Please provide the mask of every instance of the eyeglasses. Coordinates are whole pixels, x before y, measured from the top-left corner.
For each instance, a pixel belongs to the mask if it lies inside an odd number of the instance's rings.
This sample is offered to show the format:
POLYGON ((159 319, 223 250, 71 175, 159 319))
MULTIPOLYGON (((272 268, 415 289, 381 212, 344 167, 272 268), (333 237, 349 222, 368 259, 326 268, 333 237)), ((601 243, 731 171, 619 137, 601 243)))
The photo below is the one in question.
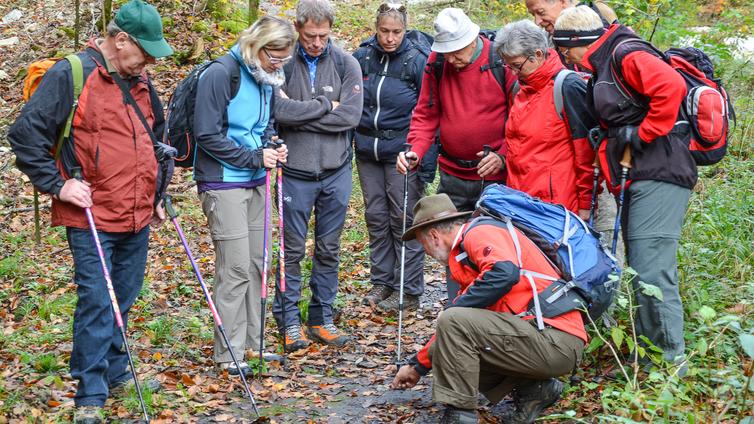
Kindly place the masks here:
POLYGON ((138 47, 142 54, 143 54, 145 58, 149 58, 151 57, 143 48, 136 38, 135 38, 129 34, 124 32, 128 37, 131 42, 138 47))
POLYGON ((271 64, 275 65, 276 64, 283 64, 289 61, 292 57, 290 55, 286 57, 282 58, 275 57, 271 55, 270 54, 266 48, 262 48, 268 58, 271 64))
POLYGON ((528 62, 534 58, 532 56, 528 56, 524 61, 517 65, 508 63, 507 65, 510 69, 516 73, 520 73, 527 62, 528 62))
POLYGON ((563 51, 562 47, 558 47, 559 52, 564 56, 567 56, 569 52, 571 47, 566 47, 563 51))
POLYGON ((407 10, 405 6, 399 3, 384 3, 380 5, 378 9, 378 13, 384 13, 388 12, 392 10, 398 11, 400 13, 405 14, 407 10))

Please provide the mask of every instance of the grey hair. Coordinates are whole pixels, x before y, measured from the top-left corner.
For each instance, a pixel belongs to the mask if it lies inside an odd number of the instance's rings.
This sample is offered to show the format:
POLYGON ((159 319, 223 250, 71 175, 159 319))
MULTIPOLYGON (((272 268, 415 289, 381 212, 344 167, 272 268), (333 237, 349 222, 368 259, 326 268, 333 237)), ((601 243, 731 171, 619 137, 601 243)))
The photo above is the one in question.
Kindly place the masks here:
POLYGON ((108 37, 114 37, 121 32, 125 32, 116 24, 114 19, 111 19, 107 25, 106 29, 106 33, 108 37))
POLYGON ((549 46, 549 40, 547 32, 530 20, 520 20, 506 25, 497 32, 494 44, 494 48, 501 56, 512 57, 516 57, 520 56, 527 57, 534 55, 537 50, 542 51, 546 56, 549 46))
POLYGON ((391 9, 385 12, 378 12, 375 19, 375 28, 377 28, 382 20, 387 17, 392 18, 401 23, 404 29, 407 29, 408 20, 407 13, 402 13, 393 9, 391 9))
POLYGON ((253 64, 255 59, 262 48, 266 48, 270 50, 283 50, 292 46, 295 41, 295 34, 292 25, 288 22, 279 18, 271 16, 264 16, 259 19, 250 27, 243 31, 239 37, 238 42, 239 48, 244 60, 248 64, 253 64))
POLYGON ((296 7, 296 21, 297 27, 303 26, 306 22, 310 20, 314 23, 320 23, 326 21, 332 26, 335 19, 335 10, 329 0, 301 0, 296 7))
POLYGON ((603 23, 599 15, 588 6, 576 6, 578 7, 568 8, 562 11, 554 25, 555 30, 566 30, 589 31, 603 28, 603 23))

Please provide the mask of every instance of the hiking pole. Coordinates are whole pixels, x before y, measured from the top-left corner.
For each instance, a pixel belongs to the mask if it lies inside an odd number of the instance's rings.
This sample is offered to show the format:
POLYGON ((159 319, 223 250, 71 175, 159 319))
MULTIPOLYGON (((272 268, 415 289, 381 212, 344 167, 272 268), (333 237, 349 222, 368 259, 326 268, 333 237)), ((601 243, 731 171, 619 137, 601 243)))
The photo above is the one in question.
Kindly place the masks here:
MULTIPOLYGON (((146 406, 142 395, 139 381, 128 343, 125 331, 125 327, 113 286, 111 278, 106 262, 92 213, 91 208, 87 207, 84 209, 93 239, 97 250, 111 303, 112 310, 118 327, 120 331, 137 392, 145 421, 149 424, 150 420, 146 406)), ((80 181, 83 180, 81 168, 75 167, 70 169, 74 178, 80 181)))
MULTIPOLYGON (((489 145, 484 145, 483 148, 483 157, 481 158, 484 158, 488 156, 491 150, 491 146, 489 145)), ((481 189, 480 194, 484 189, 485 179, 483 176, 481 179, 481 189)))
POLYGON ((165 210, 173 223, 201 287, 211 312, 217 328, 221 335, 235 365, 243 384, 244 388, 256 415, 259 416, 259 414, 255 400, 247 382, 244 374, 230 342, 219 314, 212 299, 212 297, 205 283, 188 244, 177 218, 178 214, 173 207, 172 203, 172 199, 170 195, 166 195, 164 199, 165 210))
POLYGON ((614 223, 613 236, 611 250, 611 254, 615 255, 617 248, 617 244, 620 228, 622 211, 624 202, 625 188, 628 172, 631 167, 631 161, 632 157, 631 153, 630 146, 626 146, 624 150, 622 158, 620 162, 621 168, 621 172, 620 189, 615 224, 614 223))
POLYGON ((261 311, 259 349, 258 372, 258 377, 261 378, 262 371, 264 364, 264 336, 267 294, 267 278, 268 270, 269 250, 268 248, 269 238, 268 234, 270 225, 271 205, 271 170, 265 167, 265 192, 263 238, 263 260, 262 271, 261 294, 261 311))
MULTIPOLYGON (((404 306, 404 293, 405 271, 405 241, 401 239, 401 260, 400 271, 399 294, 399 302, 398 309, 399 313, 398 322, 398 333, 397 346, 396 367, 398 371, 401 365, 402 327, 402 322, 404 306)), ((410 165, 404 176, 404 181, 402 229, 402 235, 406 232, 407 211, 408 201, 408 182, 410 169, 410 165)), ((411 151, 411 144, 404 144, 404 155, 411 151)), ((406 157, 409 162, 411 161, 406 157)))
MULTIPOLYGON (((282 325, 280 326, 283 345, 282 365, 285 366, 286 321, 285 314, 285 295, 286 291, 285 270, 285 244, 284 240, 283 189, 283 169, 282 164, 279 160, 277 163, 277 196, 278 208, 279 256, 279 285, 277 288, 280 295, 281 303, 281 315, 282 325)), ((278 139, 275 146, 280 147, 284 144, 283 140, 278 139)))
POLYGON ((588 222, 589 227, 593 227, 594 222, 594 218, 597 205, 597 197, 599 186, 599 177, 600 175, 599 160, 596 155, 593 164, 593 183, 591 197, 590 210, 588 222))

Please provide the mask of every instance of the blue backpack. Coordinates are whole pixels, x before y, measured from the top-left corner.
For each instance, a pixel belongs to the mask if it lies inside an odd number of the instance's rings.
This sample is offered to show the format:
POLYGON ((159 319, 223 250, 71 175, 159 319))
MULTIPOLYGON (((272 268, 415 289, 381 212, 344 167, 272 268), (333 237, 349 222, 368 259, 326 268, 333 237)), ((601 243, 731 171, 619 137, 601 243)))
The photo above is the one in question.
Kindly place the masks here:
POLYGON ((562 278, 558 280, 522 269, 521 274, 529 279, 535 291, 532 277, 544 278, 553 282, 533 299, 524 315, 534 315, 537 319, 539 326, 543 328, 541 318, 552 318, 575 309, 586 310, 594 321, 601 316, 612 302, 619 280, 620 270, 615 259, 600 243, 598 234, 576 215, 561 205, 548 203, 503 185, 494 184, 485 188, 477 204, 476 218, 482 223, 497 221, 499 226, 506 227, 510 231, 520 256, 520 249, 512 227, 514 226, 532 240, 560 272, 562 278))

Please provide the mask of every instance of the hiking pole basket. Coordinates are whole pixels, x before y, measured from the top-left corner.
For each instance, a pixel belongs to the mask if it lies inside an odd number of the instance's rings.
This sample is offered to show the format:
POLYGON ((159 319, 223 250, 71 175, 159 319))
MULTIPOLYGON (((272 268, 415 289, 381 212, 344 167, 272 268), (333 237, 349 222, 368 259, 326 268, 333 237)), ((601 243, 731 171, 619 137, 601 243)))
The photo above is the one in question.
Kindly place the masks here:
MULTIPOLYGON (((125 327, 115 293, 112 282, 96 227, 91 208, 87 207, 84 209, 93 239, 94 239, 101 266, 106 283, 108 294, 110 299, 114 317, 122 338, 127 356, 130 369, 133 377, 136 390, 145 421, 149 424, 150 420, 148 413, 141 391, 141 387, 138 378, 125 331, 125 327)), ((83 180, 81 168, 75 167, 71 169, 72 176, 79 181, 83 180)))
POLYGON ((194 271, 206 299, 217 328, 221 335, 225 344, 238 371, 246 393, 256 414, 259 418, 259 412, 253 395, 247 382, 243 371, 233 349, 223 325, 222 321, 213 301, 212 297, 206 285, 179 223, 177 219, 178 215, 172 204, 172 199, 170 195, 166 195, 164 199, 165 208, 168 215, 173 223, 194 271))

